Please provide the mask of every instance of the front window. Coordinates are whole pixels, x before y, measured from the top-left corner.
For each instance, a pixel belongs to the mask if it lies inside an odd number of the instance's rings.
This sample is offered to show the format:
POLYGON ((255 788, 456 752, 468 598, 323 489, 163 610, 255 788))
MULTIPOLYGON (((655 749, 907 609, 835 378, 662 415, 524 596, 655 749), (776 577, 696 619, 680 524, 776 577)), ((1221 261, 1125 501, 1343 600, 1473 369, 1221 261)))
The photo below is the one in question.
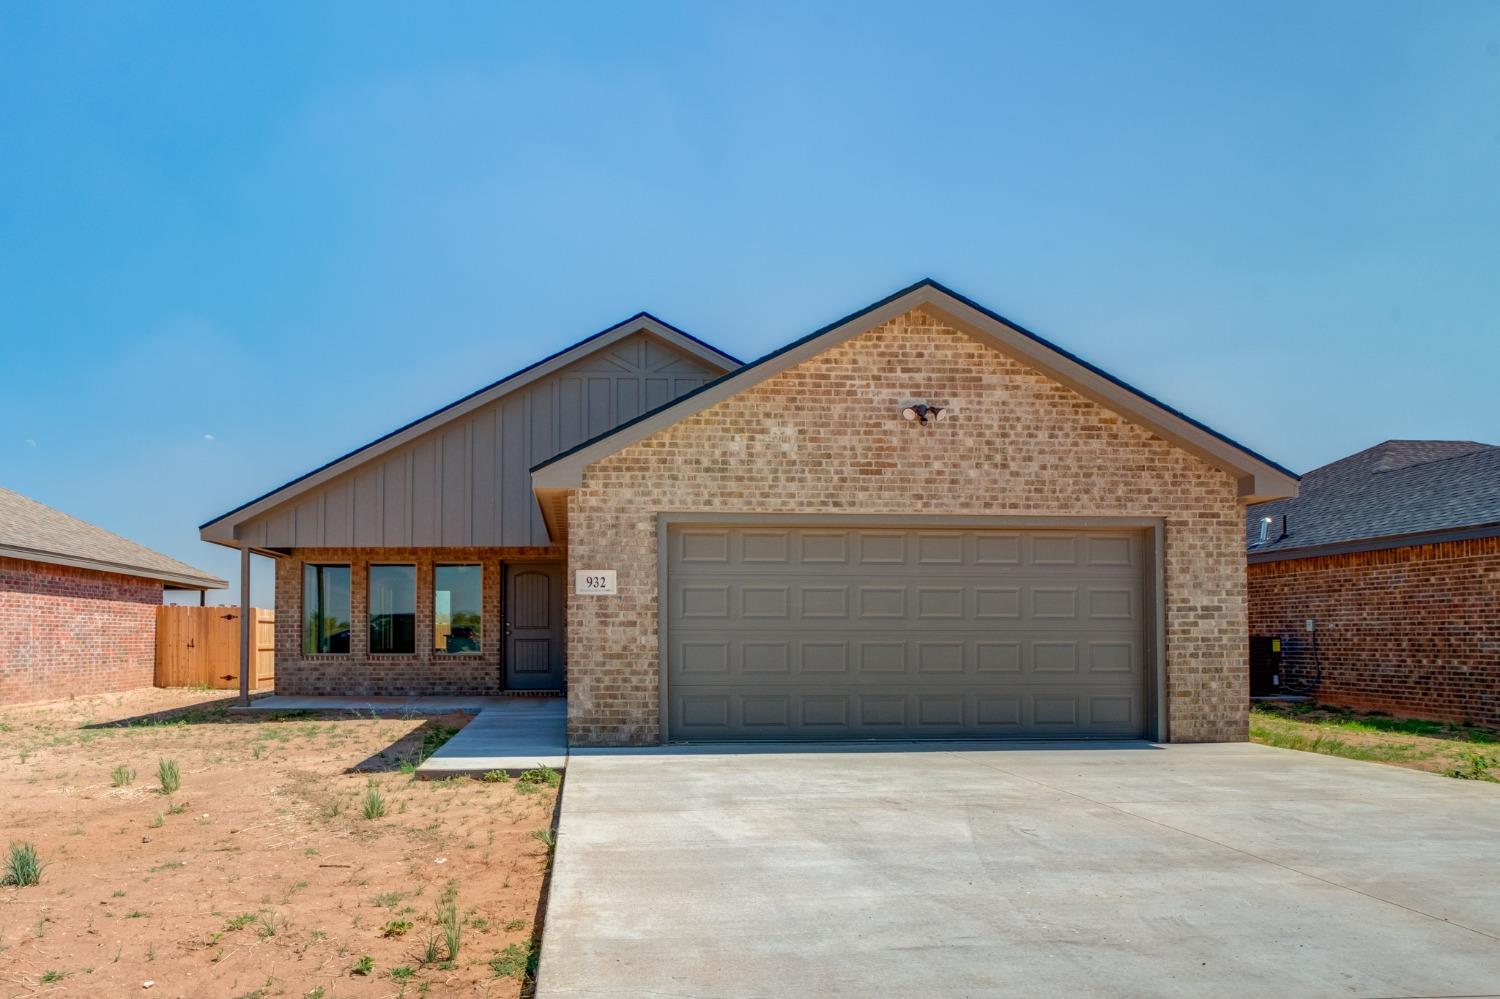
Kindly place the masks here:
POLYGON ((415 652, 416 585, 414 565, 370 565, 369 570, 369 651, 373 654, 407 654, 415 652))
POLYGON ((330 653, 348 653, 350 649, 350 568, 346 565, 320 565, 306 564, 304 568, 304 652, 309 654, 330 653))
POLYGON ((482 567, 478 565, 440 565, 435 568, 434 587, 434 651, 449 653, 479 653, 481 648, 482 588, 482 567))

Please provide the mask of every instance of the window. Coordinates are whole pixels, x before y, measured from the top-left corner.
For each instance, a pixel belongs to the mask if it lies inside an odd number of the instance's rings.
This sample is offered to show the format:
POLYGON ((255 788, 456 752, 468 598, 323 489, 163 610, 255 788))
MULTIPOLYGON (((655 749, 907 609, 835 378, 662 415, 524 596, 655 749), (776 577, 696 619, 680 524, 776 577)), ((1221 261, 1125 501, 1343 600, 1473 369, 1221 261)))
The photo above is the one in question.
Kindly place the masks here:
POLYGON ((370 565, 369 570, 369 653, 374 654, 407 654, 415 652, 415 622, 416 598, 415 565, 370 565))
POLYGON ((434 647, 436 651, 456 654, 481 652, 482 583, 482 567, 478 565, 440 565, 435 568, 434 591, 434 647))
POLYGON ((331 653, 348 653, 350 649, 350 568, 346 565, 321 565, 305 564, 304 569, 304 636, 303 651, 308 654, 331 653))

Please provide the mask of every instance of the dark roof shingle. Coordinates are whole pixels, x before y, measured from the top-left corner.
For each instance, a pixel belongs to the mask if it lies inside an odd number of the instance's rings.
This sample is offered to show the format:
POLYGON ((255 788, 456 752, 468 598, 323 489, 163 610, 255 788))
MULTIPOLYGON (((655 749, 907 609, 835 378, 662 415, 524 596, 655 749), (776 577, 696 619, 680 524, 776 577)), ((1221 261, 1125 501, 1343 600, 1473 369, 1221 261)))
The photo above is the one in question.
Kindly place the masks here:
POLYGON ((1472 441, 1389 440, 1303 475, 1298 497, 1249 506, 1246 515, 1246 539, 1249 552, 1256 557, 1333 545, 1500 524, 1500 447, 1472 441), (1258 544, 1261 522, 1271 517, 1267 543, 1258 544), (1286 537, 1281 537, 1283 516, 1286 520, 1286 537))
POLYGON ((191 566, 10 490, 0 487, 0 555, 21 559, 68 564, 84 564, 100 570, 151 578, 196 588, 218 589, 227 587, 227 582, 191 566))

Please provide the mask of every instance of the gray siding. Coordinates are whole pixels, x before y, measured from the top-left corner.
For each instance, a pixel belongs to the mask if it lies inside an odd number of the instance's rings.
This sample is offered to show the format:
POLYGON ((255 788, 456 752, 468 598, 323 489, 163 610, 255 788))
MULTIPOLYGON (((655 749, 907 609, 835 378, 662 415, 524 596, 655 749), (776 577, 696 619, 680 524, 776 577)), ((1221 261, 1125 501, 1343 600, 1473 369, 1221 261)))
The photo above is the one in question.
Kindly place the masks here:
POLYGON ((642 332, 618 341, 555 372, 253 518, 239 527, 239 537, 254 547, 530 546, 550 544, 531 486, 530 466, 694 389, 721 373, 706 362, 642 332))

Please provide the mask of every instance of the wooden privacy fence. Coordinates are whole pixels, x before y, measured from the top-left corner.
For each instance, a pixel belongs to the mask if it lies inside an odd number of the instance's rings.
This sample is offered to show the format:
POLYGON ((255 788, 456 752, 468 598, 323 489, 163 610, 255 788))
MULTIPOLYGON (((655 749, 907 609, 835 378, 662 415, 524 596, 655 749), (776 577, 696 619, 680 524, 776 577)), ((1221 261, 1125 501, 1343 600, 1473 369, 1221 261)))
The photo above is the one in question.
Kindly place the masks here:
MULTIPOLYGON (((237 607, 206 607, 163 605, 158 608, 155 668, 155 687, 204 686, 217 689, 239 689, 239 671, 240 613, 237 607)), ((249 686, 253 691, 274 689, 274 632, 275 614, 273 610, 254 608, 251 635, 252 666, 249 686)))

